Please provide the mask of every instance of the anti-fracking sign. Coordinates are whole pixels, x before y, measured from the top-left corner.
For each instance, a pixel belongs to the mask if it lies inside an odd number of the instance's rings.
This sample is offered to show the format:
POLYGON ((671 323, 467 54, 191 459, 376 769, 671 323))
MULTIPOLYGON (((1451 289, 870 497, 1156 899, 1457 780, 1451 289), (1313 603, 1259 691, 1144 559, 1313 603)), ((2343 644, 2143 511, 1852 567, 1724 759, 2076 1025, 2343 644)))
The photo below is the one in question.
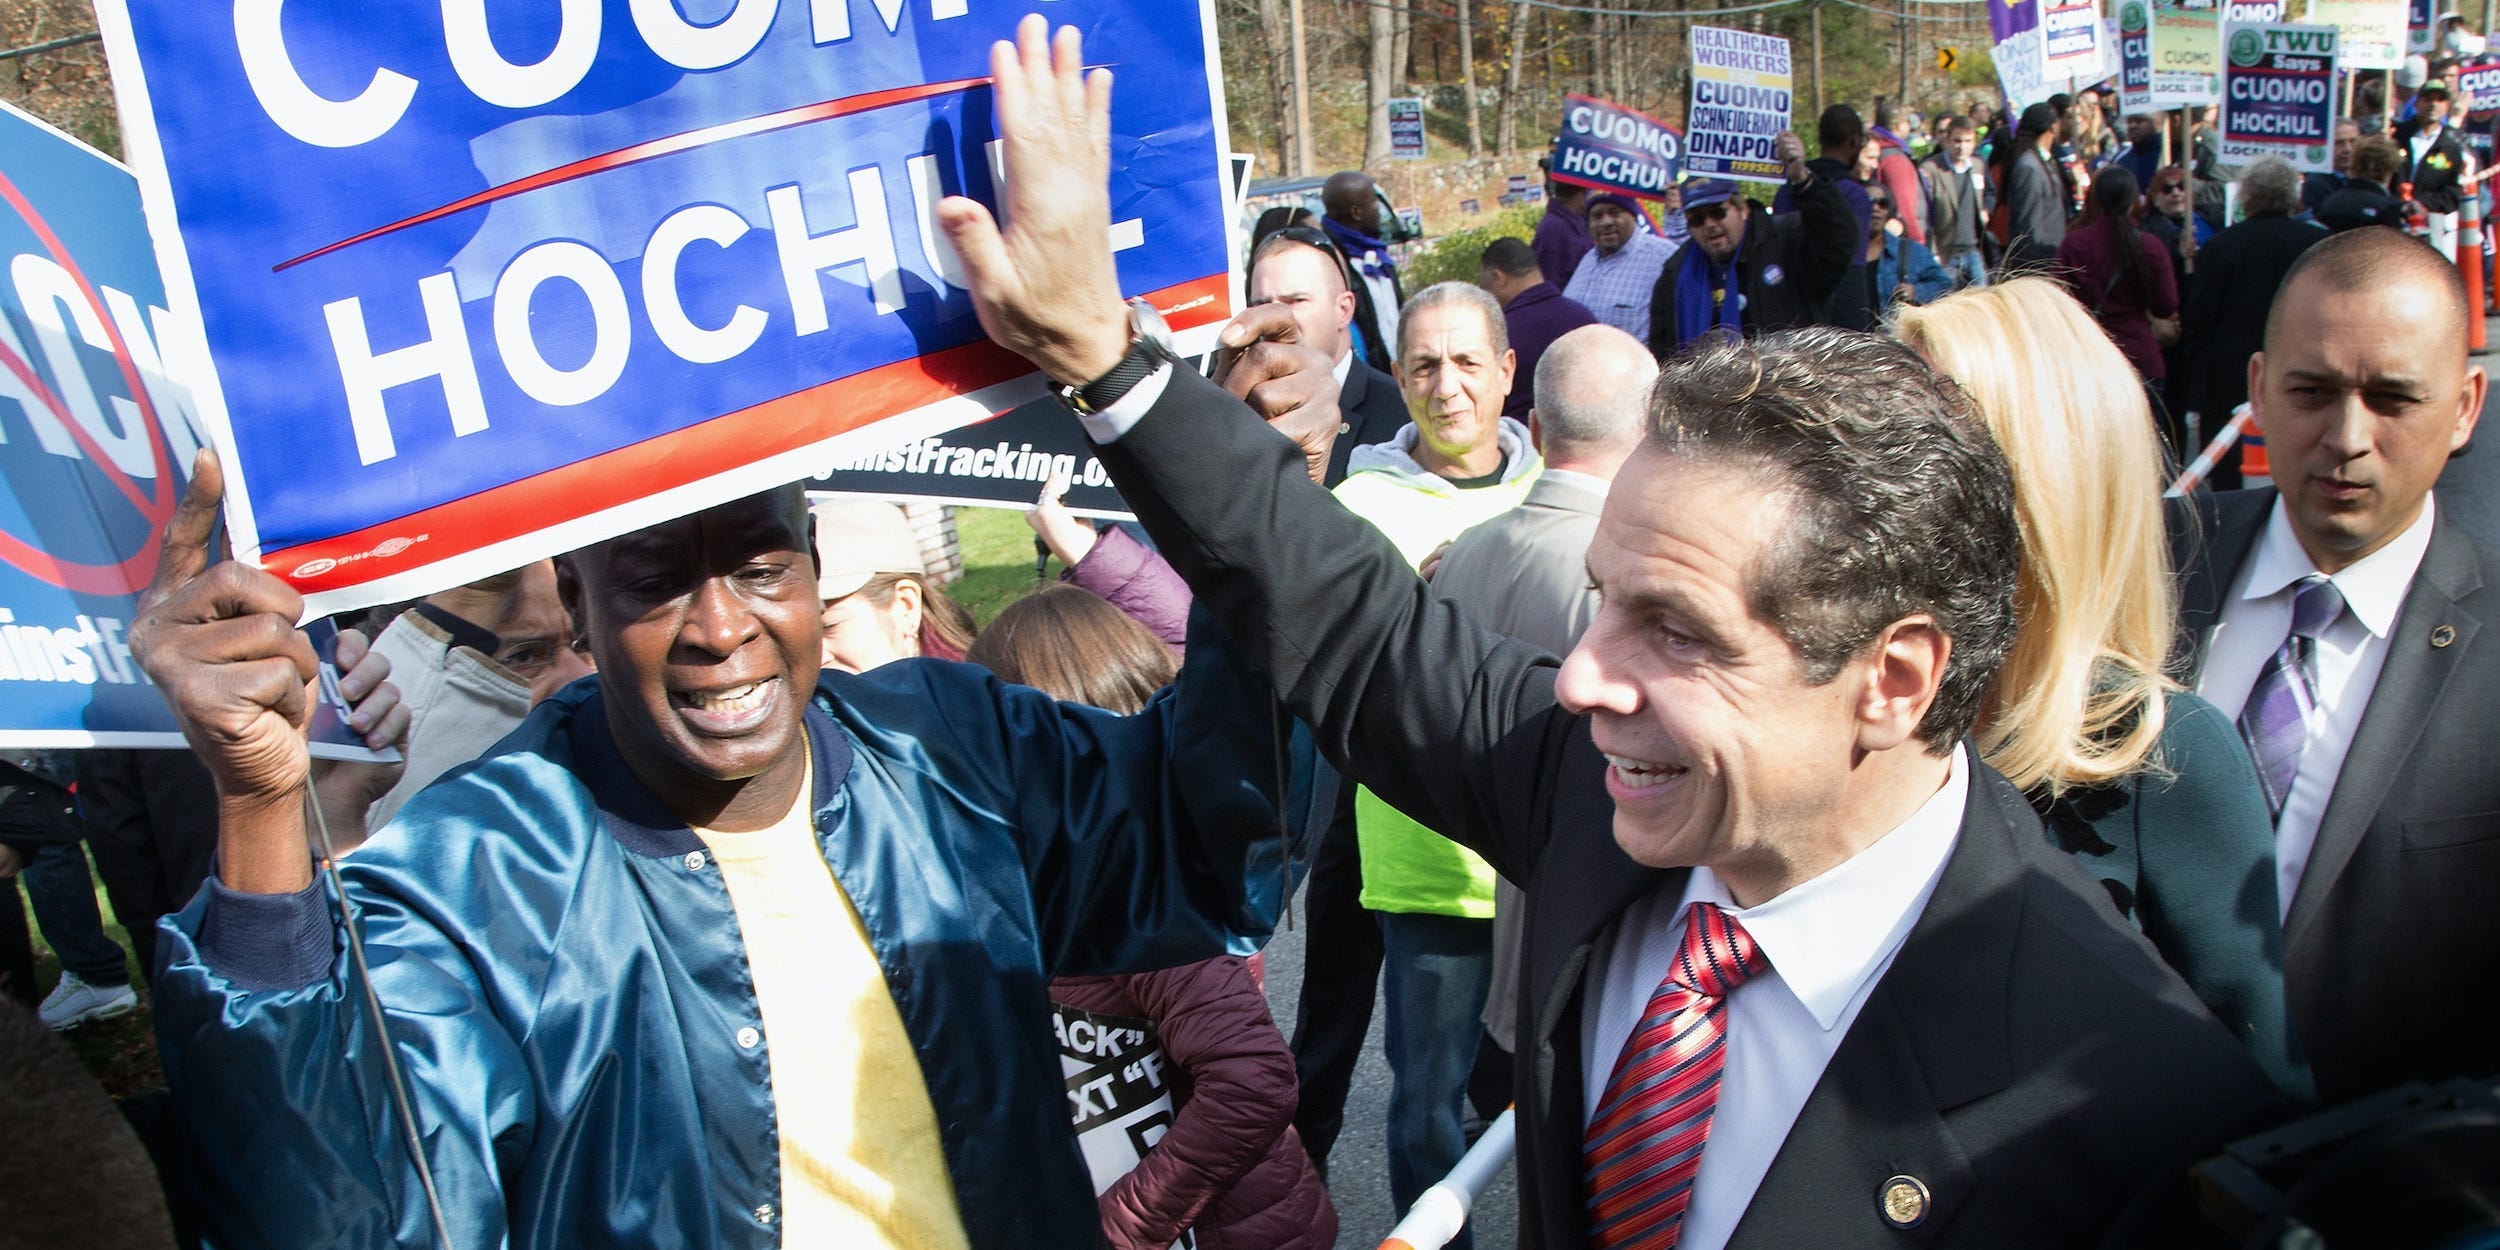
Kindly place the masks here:
POLYGON ((2220 115, 2219 156, 2228 165, 2268 155, 2280 156, 2305 173, 2329 169, 2335 121, 2336 29, 2323 26, 2263 24, 2229 27, 2226 32, 2225 92, 2220 115))
POLYGON ((1777 37, 1704 26, 1691 27, 1692 83, 1683 166, 1686 174, 1775 183, 1785 181, 1784 167, 1775 154, 1777 135, 1790 127, 1793 72, 1788 40, 1777 37))
MULTIPOLYGON (((694 16, 667 0, 582 0, 504 7, 422 0, 314 6, 259 0, 194 6, 101 0, 99 14, 174 316, 201 326, 207 362, 192 380, 199 418, 228 458, 235 549, 305 591, 316 612, 422 593, 823 469, 837 454, 913 439, 1012 407, 1030 366, 984 338, 933 210, 946 193, 997 200, 988 50, 1030 6, 956 0, 714 0, 694 16)), ((1124 294, 1149 299, 1192 352, 1204 349, 1236 303, 1228 259, 1226 129, 1208 4, 1055 0, 1052 20, 1082 29, 1089 60, 1114 69, 1111 231, 1124 294)))
MULTIPOLYGON (((132 656, 126 633, 202 441, 189 392, 176 378, 197 348, 197 330, 170 313, 132 175, 116 162, 15 108, 0 103, 0 255, 7 258, 8 281, 0 286, 0 747, 181 747, 185 743, 159 695, 132 656)), ((369 758, 337 726, 336 674, 326 668, 317 701, 316 753, 369 758)))
POLYGON ((1611 101, 1579 95, 1568 95, 1549 161, 1550 175, 1558 181, 1650 199, 1661 199, 1682 177, 1684 142, 1681 132, 1654 117, 1611 101))
POLYGON ((1074 513, 1106 519, 1134 519, 1079 425, 1070 419, 1063 404, 1036 388, 1034 397, 994 417, 910 440, 838 455, 830 469, 809 482, 811 489, 884 498, 989 507, 1031 508, 1047 482, 1061 474, 1071 483, 1062 501, 1074 513))

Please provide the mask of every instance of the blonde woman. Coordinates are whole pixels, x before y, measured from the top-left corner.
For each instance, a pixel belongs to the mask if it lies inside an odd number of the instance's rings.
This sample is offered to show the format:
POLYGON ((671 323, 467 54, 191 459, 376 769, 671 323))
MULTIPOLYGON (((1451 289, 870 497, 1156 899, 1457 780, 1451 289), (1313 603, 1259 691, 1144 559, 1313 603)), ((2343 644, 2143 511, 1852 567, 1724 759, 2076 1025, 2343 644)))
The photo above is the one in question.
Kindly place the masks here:
POLYGON ((2305 1095, 2308 1074, 2293 1052, 2286 1024, 2271 823, 2253 765, 2233 725, 2211 705, 2170 681, 2163 671, 2175 628, 2175 603, 2160 495, 2165 463, 2146 398, 2133 369, 2083 308, 2053 280, 2026 277, 1901 310, 1895 333, 1968 390, 2012 464, 2023 551, 2017 604, 2022 627, 1976 731, 1982 757, 2030 795, 2052 837, 2104 881, 2114 901, 2285 1090, 2305 1095))

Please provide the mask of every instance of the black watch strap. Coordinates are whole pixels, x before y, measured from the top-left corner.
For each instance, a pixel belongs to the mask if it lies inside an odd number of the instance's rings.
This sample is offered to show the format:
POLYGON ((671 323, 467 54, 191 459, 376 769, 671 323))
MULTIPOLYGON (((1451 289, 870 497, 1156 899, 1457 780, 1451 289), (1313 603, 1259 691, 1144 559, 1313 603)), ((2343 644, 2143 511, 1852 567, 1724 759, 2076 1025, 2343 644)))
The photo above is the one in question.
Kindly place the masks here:
POLYGON ((1117 402, 1166 363, 1177 359, 1171 348, 1169 330, 1152 306, 1141 299, 1128 302, 1131 337, 1128 349, 1110 371, 1082 385, 1054 387, 1053 392, 1064 405, 1082 415, 1093 415, 1117 402))
POLYGON ((1080 387, 1068 388, 1064 396, 1077 411, 1089 414, 1098 413, 1124 397, 1173 357, 1155 338, 1141 335, 1133 340, 1127 352, 1111 370, 1080 387))

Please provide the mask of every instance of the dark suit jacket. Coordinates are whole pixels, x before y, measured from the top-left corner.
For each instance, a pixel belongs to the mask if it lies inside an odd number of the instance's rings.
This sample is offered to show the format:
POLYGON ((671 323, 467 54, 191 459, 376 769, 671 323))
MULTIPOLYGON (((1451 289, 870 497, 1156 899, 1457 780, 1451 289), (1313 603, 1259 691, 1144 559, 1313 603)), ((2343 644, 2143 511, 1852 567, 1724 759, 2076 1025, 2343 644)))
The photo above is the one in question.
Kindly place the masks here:
MULTIPOLYGON (((2294 1038, 2306 1053, 2321 1101, 2331 1105, 2409 1081, 2500 1074, 2500 996, 2487 992, 2490 971, 2500 963, 2500 771, 2492 766, 2492 743, 2500 710, 2500 644, 2478 638, 2480 619, 2500 611, 2500 556, 2442 516, 2390 634, 2388 654, 2325 812, 2285 924, 2285 986, 2294 1038)), ((2175 562, 2183 576, 2180 646, 2192 684, 2232 586, 2263 532, 2278 492, 2268 488, 2201 496, 2170 511, 2175 562)))
MULTIPOLYGON (((2256 1069, 2068 855, 2052 849, 2019 794, 1977 766, 1967 817, 1935 895, 1816 1086, 1736 1234, 1735 1247, 1852 1246, 2060 1247, 2098 1244, 2128 1201, 2220 1123, 2237 1120, 2267 1095, 2256 1069), (1882 1221, 1875 1196, 1892 1175, 1916 1175, 1935 1195, 1925 1222, 1906 1239, 1882 1221)), ((1151 413, 1101 455, 1164 552, 1345 769, 1414 817, 1474 848, 1528 892, 1517 1064, 1523 1239, 1556 1250, 1583 1244, 1581 1018, 1589 956, 1624 906, 1653 891, 1681 889, 1681 875, 1635 865, 1614 843, 1603 766, 1585 722, 1555 705, 1555 660, 1540 649, 1494 635, 1426 589, 1387 542, 1312 486, 1293 451, 1208 381, 1178 373, 1151 413)))
POLYGON ((2252 217, 2220 232, 2199 252, 2196 282, 2185 290, 2183 354, 2189 366, 2184 391, 2174 376, 2173 396, 2205 415, 2206 429, 2217 429, 2235 406, 2247 400, 2247 361, 2262 345, 2263 328, 2275 295, 2293 262, 2327 234, 2319 226, 2277 214, 2252 217))
POLYGON ((1359 356, 1350 363, 1345 383, 1340 392, 1340 406, 1345 426, 1331 450, 1325 485, 1332 489, 1345 478, 1352 449, 1359 446, 1391 441, 1411 419, 1401 392, 1393 377, 1369 366, 1359 356))
POLYGON ((2423 124, 2419 119, 2398 126, 2393 138, 2405 157, 2394 180, 2398 183, 2412 183, 2414 199, 2428 212, 2455 213, 2461 208, 2460 181, 2465 171, 2465 152, 2460 134, 2454 124, 2443 125, 2438 136, 2433 139, 2419 162, 2412 160, 2411 140, 2423 124))

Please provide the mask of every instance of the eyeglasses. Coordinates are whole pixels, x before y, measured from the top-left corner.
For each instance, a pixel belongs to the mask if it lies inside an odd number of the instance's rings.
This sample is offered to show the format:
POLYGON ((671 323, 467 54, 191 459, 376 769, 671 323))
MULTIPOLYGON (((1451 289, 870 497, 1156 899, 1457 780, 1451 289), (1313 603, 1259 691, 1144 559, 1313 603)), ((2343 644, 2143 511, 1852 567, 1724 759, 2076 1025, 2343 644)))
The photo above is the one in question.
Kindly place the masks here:
POLYGON ((1730 207, 1726 201, 1684 209, 1684 216, 1688 225, 1696 225, 1719 221, 1727 215, 1730 207))
POLYGON ((2185 188, 2183 183, 2177 182, 2173 182, 2156 186, 2152 194, 2161 195, 2184 192, 2185 188))

